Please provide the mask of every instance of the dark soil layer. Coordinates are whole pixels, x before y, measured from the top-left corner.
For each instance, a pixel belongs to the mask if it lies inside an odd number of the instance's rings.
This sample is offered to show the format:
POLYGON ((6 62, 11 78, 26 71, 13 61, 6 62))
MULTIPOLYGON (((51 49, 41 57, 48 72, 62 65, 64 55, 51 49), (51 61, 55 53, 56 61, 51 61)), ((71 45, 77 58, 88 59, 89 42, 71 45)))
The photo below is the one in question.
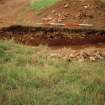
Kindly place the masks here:
POLYGON ((0 29, 0 39, 13 39, 18 43, 22 43, 28 45, 37 45, 42 44, 52 46, 62 46, 77 45, 88 44, 105 43, 105 32, 104 30, 88 29, 71 29, 60 27, 61 28, 57 27, 33 27, 17 26, 13 26, 9 27, 6 28, 6 27, 0 29))

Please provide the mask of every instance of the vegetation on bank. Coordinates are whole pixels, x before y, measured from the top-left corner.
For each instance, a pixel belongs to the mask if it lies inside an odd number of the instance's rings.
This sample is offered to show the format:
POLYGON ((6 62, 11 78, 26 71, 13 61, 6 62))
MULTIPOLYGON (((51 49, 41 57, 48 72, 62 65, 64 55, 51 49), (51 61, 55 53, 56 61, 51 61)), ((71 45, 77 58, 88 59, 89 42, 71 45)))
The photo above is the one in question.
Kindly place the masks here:
POLYGON ((55 4, 59 1, 61 0, 36 0, 38 1, 33 1, 31 4, 31 8, 34 9, 39 10, 47 8, 55 4))
MULTIPOLYGON (((31 7, 33 9, 39 10, 48 8, 49 7, 55 4, 61 0, 32 0, 31 7)), ((105 2, 105 0, 100 0, 103 2, 105 2)))
POLYGON ((101 1, 105 3, 105 0, 101 0, 101 1))
POLYGON ((58 58, 53 58, 49 56, 48 51, 48 47, 42 46, 36 47, 32 47, 15 44, 14 42, 9 41, 0 41, 0 105, 104 105, 105 103, 105 60, 96 62, 86 62, 82 63, 74 61, 72 62, 58 58))

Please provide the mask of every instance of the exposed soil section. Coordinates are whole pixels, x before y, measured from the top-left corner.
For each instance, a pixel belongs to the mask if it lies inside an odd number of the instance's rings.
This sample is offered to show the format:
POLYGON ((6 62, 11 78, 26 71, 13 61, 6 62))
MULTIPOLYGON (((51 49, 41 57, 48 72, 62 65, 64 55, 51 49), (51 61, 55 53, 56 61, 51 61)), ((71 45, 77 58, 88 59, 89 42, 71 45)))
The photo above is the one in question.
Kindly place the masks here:
POLYGON ((63 23, 61 22, 66 23, 84 23, 93 24, 95 28, 96 27, 100 28, 105 28, 105 4, 100 0, 63 0, 54 6, 50 8, 45 10, 42 14, 41 16, 43 17, 52 18, 50 22, 59 22, 63 23))
POLYGON ((54 58, 58 57, 70 61, 73 59, 81 61, 89 60, 94 61, 98 59, 104 59, 105 57, 105 8, 105 4, 103 3, 99 0, 63 0, 58 3, 54 6, 43 11, 39 14, 41 16, 36 16, 35 11, 30 11, 26 8, 29 7, 30 1, 31 0, 0 0, 0 39, 6 39, 11 40, 11 39, 18 43, 21 43, 27 45, 34 45, 32 46, 41 45, 39 44, 44 45, 53 46, 54 49, 49 49, 49 56, 54 58), (43 22, 43 18, 50 18, 50 22, 64 23, 77 24, 75 23, 93 24, 93 29, 92 29, 78 28, 80 29, 74 28, 72 29, 60 27, 32 27, 33 24, 34 26, 36 22, 43 22), (27 26, 10 26, 14 24, 23 24, 27 26), (31 27, 29 26, 27 25, 31 25, 31 27))
POLYGON ((105 43, 105 32, 104 30, 88 29, 73 29, 57 27, 33 27, 17 26, 12 26, 10 27, 5 27, 0 29, 0 38, 3 39, 13 39, 17 42, 22 43, 28 45, 39 45, 41 44, 51 46, 64 46, 75 45, 90 44, 105 43))

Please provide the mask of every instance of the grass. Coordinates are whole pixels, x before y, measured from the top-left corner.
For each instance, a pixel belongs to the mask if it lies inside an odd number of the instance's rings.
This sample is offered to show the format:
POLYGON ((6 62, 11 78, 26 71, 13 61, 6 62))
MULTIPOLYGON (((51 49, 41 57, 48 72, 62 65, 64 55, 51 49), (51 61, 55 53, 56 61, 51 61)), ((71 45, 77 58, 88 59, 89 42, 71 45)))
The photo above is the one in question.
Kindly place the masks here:
POLYGON ((34 9, 39 10, 47 8, 57 3, 59 0, 38 0, 31 3, 31 8, 34 9))
POLYGON ((35 47, 29 47, 21 45, 16 44, 13 42, 9 41, 0 41, 0 105, 105 105, 105 60, 100 61, 96 62, 87 62, 81 63, 76 61, 70 62, 66 60, 63 60, 59 58, 53 58, 49 56, 48 47, 43 46, 35 47))
POLYGON ((101 0, 101 1, 105 3, 105 0, 101 0))
MULTIPOLYGON (((59 1, 61 0, 38 0, 34 1, 34 0, 33 1, 31 4, 31 8, 34 9, 39 10, 47 8, 55 4, 59 1)), ((105 2, 105 0, 100 0, 104 2, 105 2)))

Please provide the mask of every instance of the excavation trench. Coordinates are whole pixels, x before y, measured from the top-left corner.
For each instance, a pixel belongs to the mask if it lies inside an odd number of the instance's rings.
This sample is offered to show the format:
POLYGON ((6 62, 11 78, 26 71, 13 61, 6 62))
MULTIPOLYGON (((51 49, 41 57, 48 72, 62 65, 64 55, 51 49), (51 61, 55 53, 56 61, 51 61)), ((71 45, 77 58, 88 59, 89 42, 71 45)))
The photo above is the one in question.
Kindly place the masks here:
POLYGON ((62 46, 77 45, 90 44, 105 43, 105 30, 101 29, 103 30, 94 29, 82 28, 77 29, 77 28, 72 29, 60 27, 36 27, 24 26, 20 26, 14 25, 16 26, 5 27, 1 28, 0 31, 0 39, 9 39, 7 40, 13 39, 15 42, 24 44, 29 45, 36 45, 34 46, 38 45, 43 44, 41 45, 56 46, 62 46))

